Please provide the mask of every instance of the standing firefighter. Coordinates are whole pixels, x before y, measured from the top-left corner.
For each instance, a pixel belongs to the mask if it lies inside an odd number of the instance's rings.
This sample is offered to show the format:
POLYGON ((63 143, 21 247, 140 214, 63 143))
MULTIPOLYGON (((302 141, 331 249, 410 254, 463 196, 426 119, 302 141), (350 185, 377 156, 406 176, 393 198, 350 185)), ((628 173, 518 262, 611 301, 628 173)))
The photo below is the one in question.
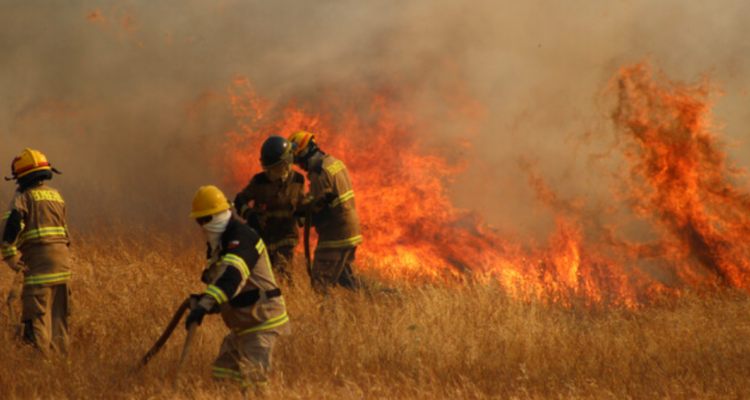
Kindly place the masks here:
POLYGON ((300 130, 289 137, 294 147, 295 163, 305 170, 310 184, 309 203, 314 211, 312 223, 318 235, 318 241, 315 249, 311 275, 312 282, 319 290, 337 284, 350 289, 359 289, 359 280, 354 276, 352 265, 355 259, 356 248, 362 241, 359 219, 355 206, 353 189, 348 171, 343 162, 325 153, 318 148, 314 135, 300 130))
POLYGON ((222 192, 214 186, 205 186, 200 188, 194 197, 190 217, 196 219, 207 239, 208 249, 207 269, 203 271, 202 280, 208 287, 186 319, 186 329, 194 323, 200 324, 206 313, 220 312, 224 322, 231 330, 225 337, 213 367, 214 379, 230 379, 240 383, 243 388, 267 385, 267 374, 271 366, 271 354, 278 335, 289 334, 291 330, 284 301, 274 277, 264 243, 255 231, 232 217, 229 203, 222 192))
POLYGON ((298 219, 294 215, 298 208, 305 201, 304 188, 304 177, 293 170, 293 161, 292 144, 285 138, 278 136, 271 136, 262 144, 260 162, 264 171, 255 175, 248 184, 235 198, 234 203, 238 213, 258 232, 266 245, 275 272, 288 281, 292 281, 292 270, 294 250, 299 241, 298 219))
POLYGON ((21 321, 24 327, 23 336, 25 341, 35 346, 48 356, 52 350, 67 355, 68 343, 69 289, 67 283, 71 275, 69 256, 69 240, 66 218, 66 205, 58 191, 44 184, 45 180, 52 180, 52 172, 59 173, 56 169, 52 168, 47 159, 41 152, 27 148, 13 160, 11 167, 13 177, 5 180, 15 179, 18 187, 11 202, 0 223, 1 240, 0 249, 3 258, 13 270, 24 273, 22 297, 23 310, 21 321))

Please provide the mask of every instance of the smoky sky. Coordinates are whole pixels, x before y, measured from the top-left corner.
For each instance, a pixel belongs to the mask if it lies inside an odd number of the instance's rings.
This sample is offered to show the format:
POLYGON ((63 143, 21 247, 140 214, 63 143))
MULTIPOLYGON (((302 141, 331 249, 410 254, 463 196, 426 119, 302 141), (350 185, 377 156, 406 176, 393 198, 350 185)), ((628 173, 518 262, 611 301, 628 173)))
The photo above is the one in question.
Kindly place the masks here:
MULTIPOLYGON (((64 174, 53 179, 68 200, 71 222, 84 226, 88 222, 114 219, 136 223, 185 221, 193 191, 203 184, 223 182, 217 165, 225 133, 237 127, 224 98, 235 74, 248 77, 258 92, 271 98, 303 98, 323 86, 345 90, 349 85, 385 81, 417 88, 425 105, 418 115, 446 128, 436 133, 447 138, 462 138, 464 131, 430 110, 432 92, 449 80, 461 79, 467 95, 477 100, 485 112, 479 131, 467 138, 475 145, 468 169, 454 182, 456 206, 480 211, 488 222, 512 231, 535 233, 547 231, 552 215, 537 206, 518 159, 528 160, 560 195, 595 200, 606 196, 608 179, 589 159, 608 145, 610 126, 604 89, 619 67, 647 59, 671 78, 691 82, 708 73, 724 91, 714 107, 720 129, 734 146, 728 151, 739 166, 747 165, 748 90, 750 85, 749 3, 741 1, 702 2, 662 1, 461 1, 437 0, 289 1, 189 0, 178 2, 118 1, 1 1, 0 21, 0 170, 9 175, 10 160, 25 147, 41 149, 64 174), (588 132, 601 139, 586 144, 577 138, 588 132), (450 73, 436 66, 451 64, 450 73)), ((9 198, 14 186, 9 182, 0 187, 0 197, 9 198)))

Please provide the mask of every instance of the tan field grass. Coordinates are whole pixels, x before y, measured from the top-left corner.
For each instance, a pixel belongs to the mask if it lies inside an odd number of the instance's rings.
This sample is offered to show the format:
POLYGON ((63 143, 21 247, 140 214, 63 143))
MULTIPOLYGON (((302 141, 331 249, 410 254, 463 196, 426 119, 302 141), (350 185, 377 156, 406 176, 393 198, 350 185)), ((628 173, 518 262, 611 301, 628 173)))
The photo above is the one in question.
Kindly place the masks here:
MULTIPOLYGON (((400 290, 398 295, 337 292, 325 299, 310 292, 302 266, 298 265, 299 286, 283 288, 293 325, 293 334, 279 340, 274 355, 274 373, 266 398, 291 399, 439 399, 446 398, 553 399, 750 398, 750 321, 750 301, 745 293, 723 293, 706 296, 688 296, 638 310, 603 307, 595 310, 577 305, 571 308, 514 300, 493 284, 454 286, 393 284, 400 290)), ((244 397, 234 386, 218 387, 212 382, 210 365, 226 329, 217 316, 209 316, 203 323, 180 376, 179 389, 171 388, 185 336, 182 324, 160 354, 142 371, 134 370, 140 358, 154 342, 185 295, 204 290, 199 278, 203 263, 203 247, 197 234, 170 235, 150 233, 116 238, 112 235, 85 235, 74 242, 75 275, 71 283, 74 292, 70 360, 41 361, 30 348, 13 341, 7 328, 0 337, 0 399, 238 399, 244 397)), ((13 276, 7 267, 0 274, 3 296, 7 294, 13 276)), ((7 310, 2 309, 2 321, 7 321, 7 310)))

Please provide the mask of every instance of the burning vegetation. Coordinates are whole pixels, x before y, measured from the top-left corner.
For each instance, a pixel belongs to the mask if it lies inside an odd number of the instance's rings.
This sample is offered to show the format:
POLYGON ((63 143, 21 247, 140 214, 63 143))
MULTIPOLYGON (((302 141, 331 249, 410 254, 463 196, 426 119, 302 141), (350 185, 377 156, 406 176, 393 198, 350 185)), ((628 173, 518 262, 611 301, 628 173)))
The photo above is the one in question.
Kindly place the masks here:
MULTIPOLYGON (((420 138, 428 137, 431 127, 409 114, 411 98, 388 88, 366 90, 367 95, 354 99, 328 92, 308 102, 294 101, 279 106, 257 94, 248 79, 238 77, 230 89, 231 106, 240 128, 226 137, 226 174, 229 184, 239 188, 256 169, 260 143, 271 134, 286 136, 299 129, 315 132, 323 150, 343 159, 351 172, 365 239, 360 267, 388 278, 412 281, 494 281, 519 298, 533 297, 566 303, 578 298, 592 304, 605 302, 635 307, 660 295, 717 287, 747 288, 744 236, 748 231, 748 194, 737 182, 741 175, 731 167, 712 121, 711 97, 716 91, 707 77, 696 84, 679 83, 654 74, 646 62, 620 69, 612 81, 617 102, 611 116, 619 137, 614 153, 625 161, 622 188, 614 197, 622 200, 637 217, 647 220, 658 239, 651 241, 629 241, 618 235, 615 225, 596 228, 599 235, 585 235, 592 219, 577 206, 578 212, 557 215, 555 230, 544 245, 529 244, 487 226, 476 214, 452 206, 449 184, 458 178, 469 160, 453 160, 448 152, 426 146, 420 138)), ((544 181, 530 173, 530 181, 542 203, 558 202, 556 193, 547 187, 544 181)), ((481 118, 481 113, 465 112, 464 118, 481 118)), ((468 144, 456 143, 465 150, 468 144)))

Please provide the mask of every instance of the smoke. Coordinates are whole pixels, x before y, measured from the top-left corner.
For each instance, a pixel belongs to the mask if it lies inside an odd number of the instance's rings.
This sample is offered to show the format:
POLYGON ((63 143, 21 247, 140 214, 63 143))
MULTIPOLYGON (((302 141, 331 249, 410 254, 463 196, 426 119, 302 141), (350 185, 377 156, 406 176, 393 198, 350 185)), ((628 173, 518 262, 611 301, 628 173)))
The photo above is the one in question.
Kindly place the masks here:
MULTIPOLYGON (((594 203, 607 192, 607 177, 590 157, 605 150, 611 139, 607 107, 600 94, 618 67, 647 57, 671 76, 689 81, 712 70, 726 92, 716 111, 729 137, 744 145, 750 112, 744 105, 750 84, 747 16, 750 5, 741 1, 688 3, 677 1, 503 1, 481 0, 459 2, 447 0, 386 1, 223 1, 191 0, 172 2, 74 0, 65 2, 4 2, 0 25, 0 163, 6 166, 25 146, 42 150, 63 174, 53 181, 68 199, 72 225, 118 219, 134 224, 186 222, 191 197, 199 185, 223 182, 217 162, 225 134, 236 127, 225 96, 235 74, 248 77, 259 93, 272 98, 312 98, 322 88, 345 90, 355 84, 387 82, 405 85, 424 101, 418 116, 430 119, 436 129, 432 144, 455 138, 469 139, 475 146, 471 165, 454 185, 456 205, 481 211, 489 222, 518 233, 546 234, 553 221, 550 213, 533 206, 535 196, 522 163, 531 167, 564 197, 579 197, 594 203), (467 137, 468 129, 445 116, 444 91, 457 89, 482 106, 481 128, 467 137)), ((742 160, 749 153, 738 146, 729 155, 742 160)), ((0 187, 0 198, 10 198, 12 184, 0 187)), ((230 197, 240 188, 224 187, 230 197)))

